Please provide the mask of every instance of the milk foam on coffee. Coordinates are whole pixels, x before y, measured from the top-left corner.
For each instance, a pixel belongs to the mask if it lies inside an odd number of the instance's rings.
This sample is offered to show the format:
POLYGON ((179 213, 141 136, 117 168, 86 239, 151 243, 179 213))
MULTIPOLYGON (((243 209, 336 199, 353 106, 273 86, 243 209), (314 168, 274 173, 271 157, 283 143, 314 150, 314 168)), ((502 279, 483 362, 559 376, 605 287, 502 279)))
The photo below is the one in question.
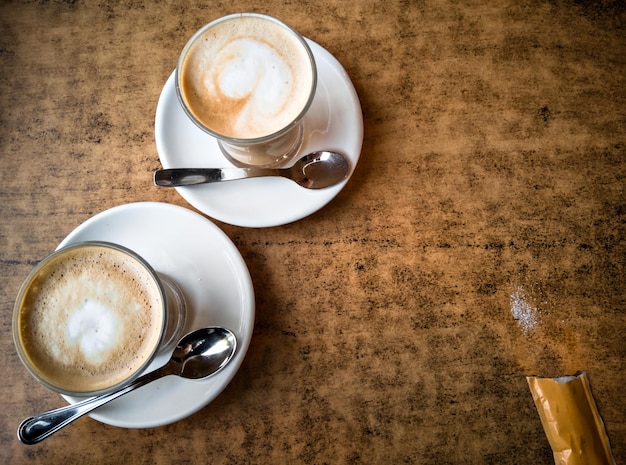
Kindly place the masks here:
POLYGON ((100 390, 119 383, 138 370, 150 358, 160 339, 163 322, 163 304, 160 292, 150 273, 139 263, 119 250, 97 246, 90 246, 70 250, 41 269, 24 297, 19 317, 20 337, 26 356, 48 382, 62 390, 76 392, 100 390))
POLYGON ((68 340, 73 343, 84 357, 94 362, 103 360, 106 355, 117 343, 119 334, 118 331, 121 324, 118 317, 114 311, 96 300, 86 298, 84 302, 70 315, 67 324, 67 332, 68 340))
POLYGON ((313 83, 313 69, 307 50, 293 32, 269 19, 253 16, 244 16, 227 19, 210 27, 196 39, 183 60, 180 69, 180 92, 188 108, 197 120, 215 132, 231 138, 250 139, 267 136, 278 132, 296 119, 307 105, 313 83))

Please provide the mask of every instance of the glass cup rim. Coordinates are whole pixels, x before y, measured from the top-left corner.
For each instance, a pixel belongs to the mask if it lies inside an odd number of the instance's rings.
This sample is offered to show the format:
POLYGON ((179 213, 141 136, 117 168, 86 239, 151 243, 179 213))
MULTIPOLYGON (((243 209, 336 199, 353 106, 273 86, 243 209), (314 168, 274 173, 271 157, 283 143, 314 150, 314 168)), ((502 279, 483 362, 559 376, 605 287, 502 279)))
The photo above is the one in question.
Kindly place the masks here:
POLYGON ((167 308, 166 297, 163 285, 157 273, 145 259, 131 249, 115 243, 104 241, 81 241, 62 247, 47 255, 32 268, 20 286, 13 307, 12 329, 14 344, 21 362, 33 378, 52 391, 65 395, 76 396, 92 396, 114 391, 134 380, 143 372, 155 358, 159 350, 166 328, 167 308), (101 389, 89 391, 72 391, 58 386, 45 378, 29 359, 21 343, 19 320, 20 312, 24 298, 34 279, 44 266, 71 250, 85 247, 102 247, 112 249, 123 253, 131 258, 145 269, 153 280, 159 293, 159 297, 162 303, 161 308, 161 326, 157 343, 143 363, 132 374, 115 384, 101 389))
POLYGON ((271 141, 290 131, 299 123, 309 110, 315 96, 317 85, 317 68, 313 52, 302 35, 292 27, 275 17, 259 13, 248 12, 225 15, 206 24, 196 31, 186 43, 183 48, 179 56, 174 73, 175 75, 175 88, 178 100, 184 112, 187 116, 195 125, 215 138, 234 145, 252 145, 259 144, 271 141), (253 138, 240 138, 230 137, 215 131, 200 122, 187 107, 180 88, 180 69, 189 50, 198 38, 208 29, 222 22, 243 17, 255 17, 271 21, 281 26, 286 29, 300 42, 307 54, 311 68, 312 78, 308 98, 306 103, 298 115, 288 125, 273 133, 261 137, 253 138))

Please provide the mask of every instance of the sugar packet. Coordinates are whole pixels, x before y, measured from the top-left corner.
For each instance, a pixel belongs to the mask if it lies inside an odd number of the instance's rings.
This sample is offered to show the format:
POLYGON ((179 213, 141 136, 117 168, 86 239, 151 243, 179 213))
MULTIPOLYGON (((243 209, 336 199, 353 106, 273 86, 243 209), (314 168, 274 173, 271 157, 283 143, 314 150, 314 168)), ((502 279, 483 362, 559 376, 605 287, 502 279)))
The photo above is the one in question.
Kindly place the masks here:
POLYGON ((594 400, 586 373, 582 372, 572 376, 553 378, 526 377, 545 432, 553 452, 556 465, 615 465, 605 427, 594 400))

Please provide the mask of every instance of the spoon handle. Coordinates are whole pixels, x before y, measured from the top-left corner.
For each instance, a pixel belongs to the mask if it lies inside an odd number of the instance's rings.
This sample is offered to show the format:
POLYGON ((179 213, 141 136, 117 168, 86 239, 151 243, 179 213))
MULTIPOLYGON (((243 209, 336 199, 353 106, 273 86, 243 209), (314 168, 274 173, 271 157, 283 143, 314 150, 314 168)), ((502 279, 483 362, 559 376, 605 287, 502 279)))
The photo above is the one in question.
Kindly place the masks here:
POLYGON ((168 364, 152 372, 142 376, 120 390, 87 399, 78 403, 52 410, 42 414, 25 419, 18 427, 18 438, 25 444, 31 445, 38 443, 85 414, 109 402, 157 379, 172 373, 168 364))
POLYGON ((164 169, 154 171, 154 185, 161 187, 175 187, 218 182, 241 179, 253 177, 270 176, 281 176, 282 171, 278 169, 246 168, 176 168, 172 169, 164 169))

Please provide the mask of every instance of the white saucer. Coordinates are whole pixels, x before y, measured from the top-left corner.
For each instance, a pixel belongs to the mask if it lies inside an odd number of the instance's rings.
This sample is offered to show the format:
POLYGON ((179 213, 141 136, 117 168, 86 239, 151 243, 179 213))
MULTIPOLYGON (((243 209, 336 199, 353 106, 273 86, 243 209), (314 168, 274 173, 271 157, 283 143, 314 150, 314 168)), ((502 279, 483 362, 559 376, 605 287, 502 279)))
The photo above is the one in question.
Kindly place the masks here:
MULTIPOLYGON (((320 190, 308 190, 287 179, 266 177, 246 180, 176 188, 179 194, 194 207, 211 217, 226 223, 247 227, 266 227, 282 225, 301 219, 319 210, 334 198, 346 184, 347 179, 338 185, 320 190)), ((339 151, 349 159, 351 166, 351 175, 358 161, 363 141, 363 121, 360 103, 352 83, 340 63, 327 50, 307 39, 315 58, 318 71, 318 84, 315 98, 304 120, 306 136, 300 153, 304 154, 319 150, 339 151)), ((163 168, 194 167, 224 167, 233 166, 222 155, 215 139, 195 126, 185 114, 178 101, 172 72, 164 87, 156 108, 155 129, 156 146, 163 168)))
MULTIPOLYGON (((187 380, 172 376, 160 379, 109 403, 92 413, 91 417, 106 424, 130 428, 148 428, 173 423, 194 413, 210 403, 231 381, 244 359, 253 331, 255 307, 253 288, 249 272, 237 248, 219 228, 207 219, 188 209, 165 203, 142 202, 118 206, 94 216, 78 227, 61 242, 59 248, 72 243, 90 240, 102 240, 126 246, 146 259, 156 271, 175 280, 184 293, 187 304, 187 320, 184 333, 206 326, 222 326, 231 329, 238 339, 237 354, 223 370, 206 380, 187 380)), ((167 362, 169 353, 158 356, 147 370, 153 370, 167 362)), ((81 399, 63 396, 73 404, 81 399)))

